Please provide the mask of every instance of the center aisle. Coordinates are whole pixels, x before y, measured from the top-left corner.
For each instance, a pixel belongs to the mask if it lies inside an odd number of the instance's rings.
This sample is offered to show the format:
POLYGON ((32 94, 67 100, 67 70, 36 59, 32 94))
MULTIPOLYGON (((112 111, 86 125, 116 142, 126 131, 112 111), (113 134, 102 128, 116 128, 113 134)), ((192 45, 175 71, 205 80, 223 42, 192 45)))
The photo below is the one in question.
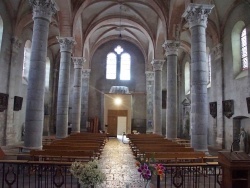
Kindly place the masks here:
POLYGON ((121 135, 117 137, 119 138, 110 138, 108 142, 106 143, 103 151, 101 155, 101 159, 99 161, 101 165, 101 167, 107 178, 107 181, 100 186, 97 187, 100 188, 137 188, 144 187, 143 185, 143 181, 140 177, 140 173, 137 170, 137 168, 135 164, 136 161, 128 144, 127 145, 128 141, 126 138, 124 139, 125 145, 122 141, 121 135))

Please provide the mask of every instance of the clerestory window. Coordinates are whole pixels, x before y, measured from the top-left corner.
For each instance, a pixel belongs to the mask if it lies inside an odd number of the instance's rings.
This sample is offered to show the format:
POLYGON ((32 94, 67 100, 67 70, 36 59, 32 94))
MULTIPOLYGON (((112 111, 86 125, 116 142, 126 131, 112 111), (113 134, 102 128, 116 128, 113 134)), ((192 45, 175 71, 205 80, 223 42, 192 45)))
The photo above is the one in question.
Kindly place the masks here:
POLYGON ((246 28, 244 28, 241 33, 241 37, 240 35, 241 41, 240 39, 241 43, 241 60, 242 70, 244 70, 248 69, 248 60, 247 45, 247 39, 246 32, 246 28))
POLYGON ((119 79, 122 80, 130 80, 131 64, 131 57, 129 53, 125 52, 123 52, 124 50, 119 44, 114 50, 114 52, 112 52, 108 53, 106 61, 106 79, 113 79, 113 80, 117 79, 117 75, 119 75, 119 79))

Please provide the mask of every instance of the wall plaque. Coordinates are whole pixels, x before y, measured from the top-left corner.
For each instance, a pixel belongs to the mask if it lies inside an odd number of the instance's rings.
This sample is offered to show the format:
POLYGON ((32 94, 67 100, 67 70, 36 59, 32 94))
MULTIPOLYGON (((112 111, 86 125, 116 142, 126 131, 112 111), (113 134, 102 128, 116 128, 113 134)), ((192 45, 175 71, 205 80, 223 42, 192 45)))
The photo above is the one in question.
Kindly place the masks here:
POLYGON ((0 93, 0 112, 3 112, 6 108, 7 110, 8 102, 8 97, 9 95, 8 94, 0 93))
POLYGON ((247 105, 248 113, 250 113, 250 97, 247 97, 246 99, 247 105))
POLYGON ((223 114, 228 118, 232 117, 232 116, 234 113, 234 101, 232 100, 224 100, 226 101, 222 101, 223 107, 223 114))
POLYGON ((14 110, 14 111, 18 111, 21 110, 22 106, 23 97, 15 96, 14 99, 14 108, 13 106, 14 110))
POLYGON ((217 102, 211 102, 209 103, 210 111, 210 115, 214 118, 218 117, 217 116, 217 102))

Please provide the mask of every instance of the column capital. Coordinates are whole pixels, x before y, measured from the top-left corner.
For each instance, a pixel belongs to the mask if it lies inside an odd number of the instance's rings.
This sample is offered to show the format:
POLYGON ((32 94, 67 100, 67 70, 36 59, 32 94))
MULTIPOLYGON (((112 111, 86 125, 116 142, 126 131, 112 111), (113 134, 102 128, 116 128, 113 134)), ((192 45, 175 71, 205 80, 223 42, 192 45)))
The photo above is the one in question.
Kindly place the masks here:
POLYGON ((86 59, 83 57, 72 57, 72 60, 74 64, 74 68, 77 69, 82 69, 84 62, 86 62, 86 59))
POLYGON ((180 44, 180 42, 175 40, 166 40, 162 46, 163 47, 165 51, 165 55, 167 56, 172 55, 178 55, 178 51, 180 44))
POLYGON ((91 70, 92 69, 82 69, 82 77, 85 78, 89 78, 91 70))
POLYGON ((208 16, 211 12, 211 11, 214 6, 215 5, 202 4, 198 4, 190 3, 186 9, 182 16, 183 17, 186 19, 189 24, 189 28, 191 28, 195 26, 202 26, 206 28, 207 26, 207 20, 208 16))
POLYGON ((51 1, 53 0, 29 0, 30 4, 33 8, 33 20, 38 19, 36 18, 40 18, 47 19, 50 23, 52 15, 56 13, 56 7, 54 2, 51 1))
POLYGON ((166 60, 158 60, 154 59, 151 63, 153 66, 154 71, 162 71, 163 65, 165 61, 166 60))
POLYGON ((60 52, 68 52, 72 53, 72 49, 74 44, 75 44, 75 39, 72 37, 57 37, 58 41, 60 45, 60 52))
POLYGON ((146 80, 149 81, 153 81, 154 79, 154 72, 152 71, 147 71, 145 72, 146 76, 146 80))
POLYGON ((212 59, 215 60, 216 60, 222 57, 223 55, 223 51, 222 53, 223 47, 221 43, 218 44, 213 48, 212 49, 211 53, 212 52, 211 56, 212 54, 212 59))
POLYGON ((18 52, 21 46, 22 42, 20 39, 15 36, 11 38, 12 48, 12 49, 14 52, 18 52))

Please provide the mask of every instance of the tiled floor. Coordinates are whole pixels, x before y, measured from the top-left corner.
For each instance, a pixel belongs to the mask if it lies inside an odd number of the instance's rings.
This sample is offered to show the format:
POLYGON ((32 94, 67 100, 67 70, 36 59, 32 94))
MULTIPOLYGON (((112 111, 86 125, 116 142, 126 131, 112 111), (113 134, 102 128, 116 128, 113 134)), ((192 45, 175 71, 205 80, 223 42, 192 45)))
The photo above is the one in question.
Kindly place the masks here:
POLYGON ((106 144, 102 153, 101 157, 100 162, 102 165, 101 167, 106 174, 107 180, 106 182, 99 186, 99 188, 136 188, 145 187, 144 183, 142 178, 140 178, 140 175, 135 164, 135 159, 130 148, 129 149, 128 141, 125 137, 122 143, 122 136, 118 136, 118 138, 110 138, 108 142, 106 144))

